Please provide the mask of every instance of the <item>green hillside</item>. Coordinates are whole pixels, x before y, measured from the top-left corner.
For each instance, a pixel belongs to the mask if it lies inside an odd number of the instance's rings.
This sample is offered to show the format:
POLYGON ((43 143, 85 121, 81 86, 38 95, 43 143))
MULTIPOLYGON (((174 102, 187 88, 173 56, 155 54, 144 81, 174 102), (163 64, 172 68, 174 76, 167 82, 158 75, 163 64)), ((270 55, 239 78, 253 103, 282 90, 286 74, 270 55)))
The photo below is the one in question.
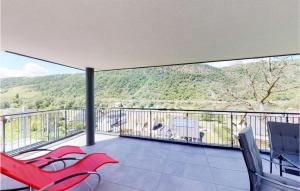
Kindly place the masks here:
MULTIPOLYGON (((264 63, 248 64, 235 65, 230 67, 217 68, 203 64, 159 67, 139 69, 133 69, 104 72, 97 72, 95 75, 95 99, 97 107, 113 107, 121 104, 126 107, 144 107, 167 108, 204 109, 250 109, 243 101, 248 102, 256 102, 255 97, 249 84, 249 80, 245 78, 245 67, 253 74, 258 73, 253 77, 256 87, 257 93, 263 97, 267 87, 266 80, 263 73, 258 68, 268 66, 264 63), (231 93, 240 98, 235 98, 231 93)), ((11 78, 1 79, 1 108, 18 108, 22 106, 39 109, 62 108, 79 107, 84 106, 84 74, 66 74, 41 77, 27 78, 11 78)), ((265 110, 299 110, 299 105, 300 61, 288 65, 280 74, 280 78, 272 93, 265 103, 265 110)))

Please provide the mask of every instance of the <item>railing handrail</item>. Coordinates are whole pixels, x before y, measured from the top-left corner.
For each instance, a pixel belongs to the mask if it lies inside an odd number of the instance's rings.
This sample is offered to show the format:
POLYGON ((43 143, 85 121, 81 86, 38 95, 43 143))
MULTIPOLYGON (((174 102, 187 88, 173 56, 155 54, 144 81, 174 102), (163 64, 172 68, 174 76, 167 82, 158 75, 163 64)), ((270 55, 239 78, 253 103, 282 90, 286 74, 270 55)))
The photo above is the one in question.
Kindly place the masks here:
POLYGON ((12 116, 21 115, 31 114, 40 113, 54 112, 57 111, 73 110, 85 109, 86 108, 67 108, 63 109, 58 109, 42 110, 34 111, 24 112, 14 113, 2 115, 0 115, 0 117, 12 116))
MULTIPOLYGON (((130 110, 138 110, 157 111, 179 111, 194 112, 198 112, 225 113, 232 113, 255 114, 272 114, 291 115, 300 115, 300 112, 281 112, 261 111, 248 111, 228 110, 207 110, 189 109, 185 109, 157 108, 132 108, 116 107, 108 108, 102 107, 104 108, 94 108, 97 109, 116 109, 121 110, 119 109, 130 110)), ((10 114, 0 115, 0 117, 14 116, 18 115, 22 115, 40 113, 44 113, 58 111, 73 110, 86 109, 83 107, 78 107, 74 108, 68 108, 58 109, 44 110, 25 112, 14 113, 10 114)))
MULTIPOLYGON (((206 110, 188 109, 176 109, 158 108, 127 108, 119 107, 115 107, 110 109, 118 109, 135 110, 143 110, 160 111, 180 111, 197 112, 214 112, 219 113, 217 112, 224 113, 253 113, 270 114, 280 114, 285 115, 283 114, 294 115, 300 115, 300 112, 278 112, 260 111, 247 111, 229 110, 206 110)), ((98 108, 101 109, 108 109, 106 108, 98 108)))

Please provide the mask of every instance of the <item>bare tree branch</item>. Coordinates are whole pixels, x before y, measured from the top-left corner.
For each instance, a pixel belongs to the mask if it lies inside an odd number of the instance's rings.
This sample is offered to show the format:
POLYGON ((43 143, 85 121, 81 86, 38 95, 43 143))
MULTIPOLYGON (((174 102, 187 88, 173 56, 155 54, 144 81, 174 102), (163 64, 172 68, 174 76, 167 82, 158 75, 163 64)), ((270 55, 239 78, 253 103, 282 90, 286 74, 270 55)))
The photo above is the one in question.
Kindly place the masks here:
POLYGON ((273 90, 272 93, 276 93, 288 91, 288 90, 300 88, 300 85, 296 86, 288 88, 281 89, 277 90, 273 90))
POLYGON ((242 104, 246 106, 251 110, 259 109, 263 110, 264 104, 272 104, 269 99, 275 93, 279 92, 283 92, 291 89, 300 88, 300 84, 293 87, 289 87, 285 88, 284 84, 282 79, 286 77, 286 68, 294 65, 299 66, 299 64, 292 62, 290 58, 265 58, 260 60, 259 63, 255 63, 254 62, 255 66, 247 67, 250 65, 244 65, 243 72, 244 76, 232 76, 234 77, 245 78, 240 80, 232 79, 232 84, 225 90, 216 89, 217 92, 222 92, 217 94, 225 95, 231 97, 236 103, 230 103, 232 106, 238 103, 242 104), (245 96, 249 96, 249 93, 253 99, 248 98, 245 96), (246 82, 246 88, 245 90, 243 82, 246 82), (237 93, 232 93, 237 91, 237 93))
POLYGON ((249 109, 254 110, 254 107, 251 102, 249 102, 246 100, 242 99, 235 95, 228 89, 225 90, 227 90, 227 94, 229 95, 237 101, 244 104, 248 106, 249 109))
POLYGON ((270 85, 271 82, 269 81, 267 73, 264 71, 262 71, 262 72, 264 76, 264 78, 267 84, 270 85))
POLYGON ((257 73, 256 73, 252 76, 248 69, 249 68, 244 69, 246 70, 246 73, 250 82, 249 81, 249 85, 252 90, 253 97, 254 97, 256 101, 258 101, 258 97, 257 92, 255 85, 255 80, 257 73))
POLYGON ((280 77, 277 77, 277 78, 270 86, 267 91, 265 96, 261 99, 260 103, 265 104, 266 99, 271 95, 272 91, 272 90, 275 86, 278 81, 279 81, 280 77))

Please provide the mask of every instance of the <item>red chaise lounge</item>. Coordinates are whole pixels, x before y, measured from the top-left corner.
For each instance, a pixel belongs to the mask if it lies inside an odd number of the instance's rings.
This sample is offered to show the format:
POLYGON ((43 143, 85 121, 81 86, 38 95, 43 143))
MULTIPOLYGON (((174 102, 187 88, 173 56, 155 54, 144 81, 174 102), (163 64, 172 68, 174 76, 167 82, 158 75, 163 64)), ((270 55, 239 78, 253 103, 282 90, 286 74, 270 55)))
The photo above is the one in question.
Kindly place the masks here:
POLYGON ((119 163, 115 160, 103 153, 95 153, 87 155, 74 164, 62 169, 55 171, 46 171, 35 166, 30 164, 27 164, 3 153, 0 153, 1 158, 0 169, 1 173, 22 183, 27 185, 31 188, 41 190, 54 191, 65 190, 70 188, 78 184, 90 175, 94 174, 98 176, 98 183, 100 182, 101 178, 99 173, 97 173, 96 169, 105 164, 110 163, 119 163))
POLYGON ((29 164, 29 163, 41 168, 42 168, 52 163, 60 161, 63 162, 65 168, 66 166, 65 160, 76 160, 78 159, 73 157, 69 157, 61 158, 64 156, 68 154, 86 154, 80 147, 76 146, 62 146, 54 150, 46 149, 32 149, 27 151, 21 152, 18 154, 22 154, 30 152, 41 151, 51 151, 47 153, 47 154, 32 158, 24 160, 19 160, 25 163, 29 164))

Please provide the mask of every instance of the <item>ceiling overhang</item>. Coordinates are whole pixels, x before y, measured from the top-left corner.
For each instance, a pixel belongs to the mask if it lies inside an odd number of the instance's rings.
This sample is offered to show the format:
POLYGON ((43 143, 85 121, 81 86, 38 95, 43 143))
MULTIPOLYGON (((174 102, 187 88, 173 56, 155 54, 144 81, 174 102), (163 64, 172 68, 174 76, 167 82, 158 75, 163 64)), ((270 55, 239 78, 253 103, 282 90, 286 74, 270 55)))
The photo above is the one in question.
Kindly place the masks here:
POLYGON ((234 0, 121 0, 1 0, 1 50, 9 51, 47 60, 69 66, 83 69, 87 67, 91 67, 97 70, 105 70, 142 67, 222 60, 270 56, 275 55, 295 54, 299 53, 300 29, 299 0, 254 0, 250 1, 234 0))

